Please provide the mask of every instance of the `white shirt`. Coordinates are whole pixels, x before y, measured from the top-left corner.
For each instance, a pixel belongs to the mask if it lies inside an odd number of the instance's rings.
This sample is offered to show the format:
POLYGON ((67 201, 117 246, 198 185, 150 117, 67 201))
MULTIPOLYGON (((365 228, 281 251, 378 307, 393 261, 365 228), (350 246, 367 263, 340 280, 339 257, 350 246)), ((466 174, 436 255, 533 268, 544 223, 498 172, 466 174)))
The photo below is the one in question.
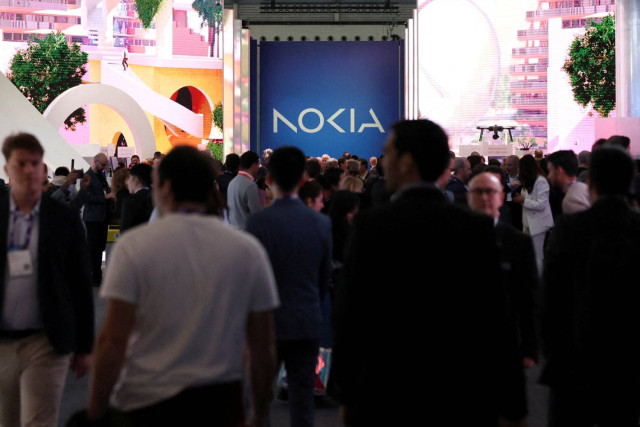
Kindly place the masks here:
POLYGON ((0 324, 0 329, 9 330, 42 329, 42 321, 40 313, 37 287, 38 283, 38 274, 37 270, 38 252, 40 198, 30 214, 26 215, 18 210, 13 198, 9 195, 9 207, 10 211, 6 245, 9 253, 12 244, 15 249, 28 249, 34 274, 12 277, 9 273, 9 265, 5 265, 5 284, 2 317, 0 324))
POLYGON ((243 378, 243 347, 245 340, 247 315, 252 312, 274 309, 279 303, 275 282, 267 254, 256 238, 224 224, 218 217, 198 214, 171 213, 153 222, 131 230, 116 242, 101 291, 101 297, 117 299, 136 305, 136 318, 127 348, 126 360, 112 396, 112 404, 117 408, 126 411, 148 406, 173 396, 186 388, 198 385, 235 381, 243 378))

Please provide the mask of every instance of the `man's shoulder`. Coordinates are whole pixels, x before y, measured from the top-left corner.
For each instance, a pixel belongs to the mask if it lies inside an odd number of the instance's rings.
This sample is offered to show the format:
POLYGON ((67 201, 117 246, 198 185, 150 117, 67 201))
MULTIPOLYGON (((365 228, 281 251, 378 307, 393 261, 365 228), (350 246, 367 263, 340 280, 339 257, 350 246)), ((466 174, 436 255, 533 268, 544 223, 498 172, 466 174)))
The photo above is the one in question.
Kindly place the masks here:
POLYGON ((455 177, 451 177, 446 186, 445 189, 453 192, 457 192, 461 191, 466 190, 465 186, 462 181, 455 177))
POLYGON ((415 187, 402 192, 399 196, 392 201, 361 211, 358 215, 368 221, 393 224, 398 224, 398 217, 406 225, 418 225, 427 226, 423 223, 436 219, 445 227, 455 223, 456 228, 465 227, 470 223, 478 222, 487 224, 491 224, 491 220, 488 216, 474 212, 459 203, 451 203, 441 191, 434 187, 415 187))
POLYGON ((293 199, 288 201, 283 201, 275 200, 270 206, 259 212, 253 214, 249 217, 249 221, 258 222, 264 222, 277 220, 284 222, 288 222, 300 220, 309 221, 313 221, 318 223, 331 222, 326 214, 319 213, 310 208, 298 199, 293 199))
POLYGON ((246 190, 248 188, 254 183, 245 177, 241 175, 237 175, 229 181, 227 192, 232 192, 237 191, 241 192, 246 190))
POLYGON ((41 213, 49 218, 60 218, 64 219, 71 218, 72 214, 79 217, 79 213, 68 205, 47 195, 43 195, 41 199, 41 213))
POLYGON ((495 225, 495 234, 504 240, 502 241, 511 243, 513 242, 521 244, 527 242, 531 242, 531 237, 527 234, 522 231, 517 229, 510 224, 499 222, 495 225))
POLYGON ((125 202, 127 200, 133 200, 139 203, 145 203, 151 200, 151 193, 149 189, 142 189, 133 194, 132 197, 125 198, 125 202))

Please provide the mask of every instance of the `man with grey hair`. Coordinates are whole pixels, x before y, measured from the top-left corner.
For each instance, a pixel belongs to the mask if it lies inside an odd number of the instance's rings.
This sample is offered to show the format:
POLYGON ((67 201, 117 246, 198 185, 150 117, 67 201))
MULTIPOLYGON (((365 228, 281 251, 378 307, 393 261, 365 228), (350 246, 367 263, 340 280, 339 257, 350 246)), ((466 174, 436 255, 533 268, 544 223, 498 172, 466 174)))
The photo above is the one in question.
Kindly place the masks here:
POLYGON ((578 155, 578 172, 577 177, 578 181, 586 183, 587 177, 587 172, 589 167, 591 156, 591 152, 587 150, 582 150, 578 155))
POLYGON ((330 168, 339 168, 339 164, 337 159, 335 158, 330 158, 326 160, 324 169, 325 171, 330 168))
POLYGON ((468 190, 467 184, 471 176, 471 166, 469 160, 465 157, 457 157, 454 162, 453 171, 452 175, 444 190, 452 192, 454 196, 454 202, 463 204, 467 204, 466 198, 466 194, 468 190))
POLYGON ((100 286, 102 279, 102 254, 106 247, 108 225, 107 210, 107 198, 111 198, 115 197, 112 193, 105 176, 104 171, 108 163, 108 157, 103 153, 99 153, 94 156, 90 169, 85 173, 90 176, 90 181, 87 187, 83 185, 75 200, 78 206, 84 206, 83 218, 87 232, 87 239, 89 244, 89 248, 91 269, 91 280, 94 286, 100 286))

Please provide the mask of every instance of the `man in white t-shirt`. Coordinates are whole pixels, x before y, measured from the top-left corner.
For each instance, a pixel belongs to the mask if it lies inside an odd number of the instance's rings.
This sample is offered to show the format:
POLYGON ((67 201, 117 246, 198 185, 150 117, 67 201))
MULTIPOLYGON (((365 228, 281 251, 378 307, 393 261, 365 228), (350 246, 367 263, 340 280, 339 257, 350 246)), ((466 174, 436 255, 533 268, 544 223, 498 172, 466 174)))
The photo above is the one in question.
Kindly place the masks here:
POLYGON ((109 404, 124 413, 133 425, 202 425, 235 426, 243 421, 242 383, 244 370, 243 349, 246 337, 248 369, 252 388, 252 425, 262 425, 268 409, 275 370, 273 311, 279 303, 273 275, 266 252, 255 238, 226 225, 220 218, 205 214, 208 198, 214 184, 215 174, 211 159, 191 147, 181 146, 173 149, 154 170, 153 195, 160 217, 157 221, 131 230, 120 239, 114 250, 101 292, 107 303, 105 318, 95 350, 95 368, 93 372, 87 416, 91 421, 105 417, 109 404))

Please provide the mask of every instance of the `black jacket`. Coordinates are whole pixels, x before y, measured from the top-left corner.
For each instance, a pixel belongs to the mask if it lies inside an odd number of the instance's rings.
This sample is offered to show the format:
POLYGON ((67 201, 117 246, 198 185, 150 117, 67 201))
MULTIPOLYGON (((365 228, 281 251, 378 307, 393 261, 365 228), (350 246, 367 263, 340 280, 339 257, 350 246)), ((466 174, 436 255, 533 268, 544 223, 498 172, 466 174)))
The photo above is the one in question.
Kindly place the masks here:
MULTIPOLYGON (((78 212, 44 195, 41 200, 39 219, 38 256, 37 264, 38 274, 38 301, 25 301, 24 304, 38 304, 44 326, 44 331, 56 352, 62 354, 71 353, 88 354, 92 351, 94 336, 94 316, 93 293, 90 281, 88 250, 85 233, 78 212)), ((9 193, 0 197, 0 243, 0 284, 0 311, 3 305, 5 281, 5 270, 7 266, 7 239, 9 212, 9 193)))

